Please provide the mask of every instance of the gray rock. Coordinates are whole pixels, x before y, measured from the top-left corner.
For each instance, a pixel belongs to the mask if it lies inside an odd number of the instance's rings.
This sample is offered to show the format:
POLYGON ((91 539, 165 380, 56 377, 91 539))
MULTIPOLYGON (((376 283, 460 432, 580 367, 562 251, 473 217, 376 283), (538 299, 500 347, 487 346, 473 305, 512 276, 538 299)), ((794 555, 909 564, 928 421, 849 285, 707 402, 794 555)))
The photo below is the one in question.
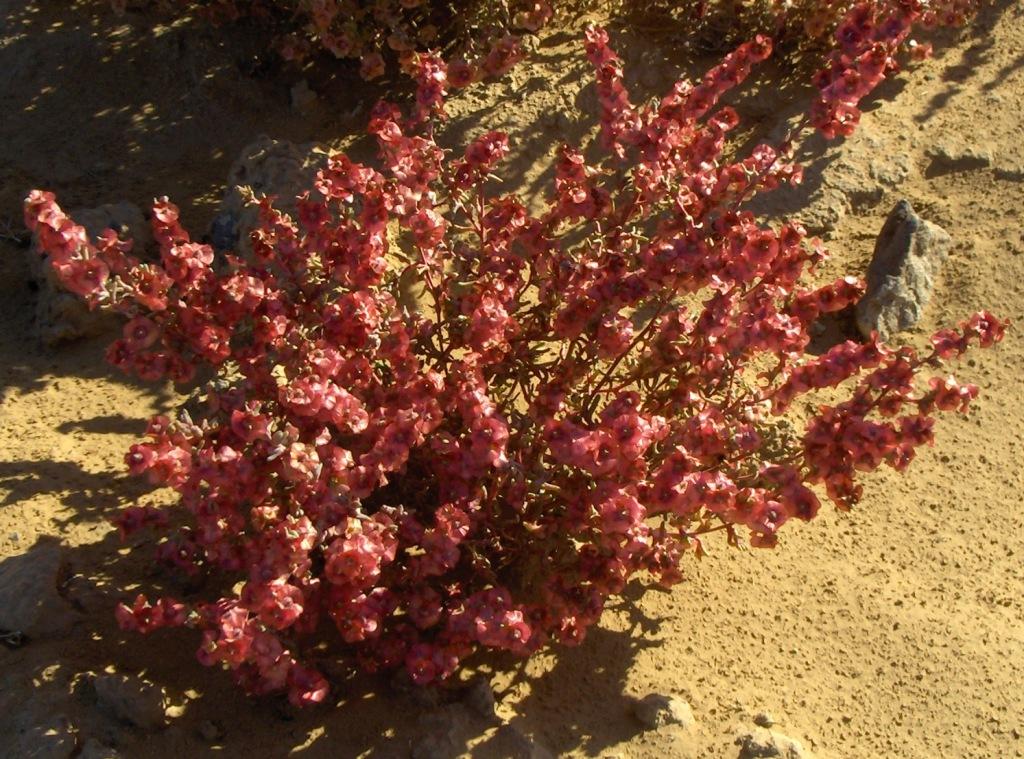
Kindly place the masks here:
MULTIPOLYGON (((274 208, 294 216, 297 196, 311 188, 317 172, 326 163, 324 154, 315 152, 316 145, 312 143, 298 144, 283 140, 275 140, 263 135, 244 149, 229 171, 226 193, 222 199, 217 219, 221 219, 221 224, 228 225, 228 233, 234 237, 237 252, 244 256, 251 256, 250 234, 257 227, 259 215, 258 209, 248 204, 240 188, 248 187, 258 196, 275 196, 274 208), (235 220, 233 230, 223 217, 235 220)), ((214 228, 210 229, 210 239, 214 239, 214 228)))
POLYGON ((849 212, 854 213, 879 205, 885 196, 885 190, 878 180, 873 180, 874 173, 872 169, 877 165, 872 162, 868 164, 867 176, 864 175, 863 164, 867 162, 867 158, 858 163, 844 163, 837 167, 827 178, 823 194, 836 193, 845 198, 849 212))
MULTIPOLYGON (((454 759, 475 753, 476 749, 471 749, 472 744, 494 726, 494 719, 481 719, 473 708, 464 703, 451 703, 421 714, 415 726, 416 741, 410 746, 411 759, 454 759)), ((510 759, 552 759, 552 754, 516 726, 506 723, 499 726, 492 736, 486 740, 487 756, 506 757, 510 759)))
POLYGON ((993 158, 990 152, 974 147, 965 147, 940 144, 928 149, 925 153, 931 160, 926 173, 929 176, 935 176, 951 173, 982 169, 991 166, 993 158))
POLYGON ((85 227, 91 236, 98 237, 107 229, 115 231, 121 239, 129 239, 133 241, 133 254, 144 258, 148 255, 147 251, 153 244, 152 229, 144 213, 136 204, 126 201, 122 201, 112 204, 105 204, 94 208, 74 210, 70 215, 79 224, 85 227))
POLYGON ((690 729, 696 724, 691 708, 688 703, 676 697, 653 693, 633 703, 633 712, 637 719, 647 728, 656 729, 671 725, 678 725, 686 729, 690 729))
POLYGON ((46 282, 41 284, 37 293, 36 320, 36 330, 41 343, 50 348, 80 339, 94 337, 113 332, 119 324, 118 316, 109 312, 98 310, 90 310, 82 299, 64 290, 55 282, 46 282))
POLYGON ((833 231, 841 220, 847 216, 851 211, 850 203, 842 192, 830 186, 826 186, 809 198, 807 207, 795 213, 794 218, 804 225, 810 234, 823 235, 833 231))
POLYGON ((819 191, 811 197, 811 215, 820 207, 819 216, 823 213, 837 222, 850 213, 857 214, 878 205, 884 199, 886 190, 902 185, 914 171, 913 162, 901 146, 868 128, 863 128, 840 146, 821 145, 834 158, 821 169, 821 186, 819 191))
POLYGON ((424 709, 436 709, 442 707, 445 703, 448 694, 442 688, 435 685, 428 685, 424 686, 412 685, 406 694, 412 702, 418 707, 424 709))
POLYGON ((34 759, 67 759, 77 748, 77 731, 63 711, 68 705, 61 687, 49 687, 36 681, 36 687, 26 688, 24 672, 16 673, 13 660, 0 677, 0 756, 15 758, 30 757, 34 759))
POLYGON ((951 248, 951 238, 941 227, 919 218, 908 201, 902 199, 889 215, 878 237, 867 275, 867 291, 856 306, 856 320, 858 328, 866 338, 875 330, 884 339, 917 323, 929 301, 938 274, 951 248))
POLYGON ((887 191, 905 182, 914 171, 914 166, 903 147, 864 127, 841 145, 832 145, 819 136, 811 137, 804 149, 819 159, 806 162, 803 182, 795 187, 786 186, 756 196, 747 206, 757 214, 778 218, 792 218, 802 223, 811 234, 828 235, 847 216, 860 213, 875 206, 884 200, 887 191))
POLYGON ((411 759, 456 759, 460 754, 459 749, 445 735, 428 734, 421 737, 411 748, 410 755, 411 759))
POLYGON ((67 577, 68 567, 62 546, 55 542, 40 542, 26 553, 0 562, 0 630, 24 633, 29 639, 64 635, 79 616, 61 594, 60 589, 67 577))
POLYGON ((137 677, 113 674, 104 674, 94 677, 93 684, 100 708, 117 719, 147 730, 155 729, 164 726, 166 717, 166 696, 162 688, 137 677))
POLYGON ((737 735, 735 742, 740 748, 739 759, 769 759, 776 756, 782 759, 813 759, 813 755, 797 740, 778 732, 758 727, 742 729, 737 735))

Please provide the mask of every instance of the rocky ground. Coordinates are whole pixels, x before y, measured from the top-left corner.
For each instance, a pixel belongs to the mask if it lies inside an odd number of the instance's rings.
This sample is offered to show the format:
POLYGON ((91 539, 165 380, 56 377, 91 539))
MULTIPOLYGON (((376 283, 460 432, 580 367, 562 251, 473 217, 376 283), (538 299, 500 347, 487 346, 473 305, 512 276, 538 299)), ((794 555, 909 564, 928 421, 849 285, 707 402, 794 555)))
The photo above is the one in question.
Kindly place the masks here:
MULTIPOLYGON (((957 373, 982 387, 982 396, 970 417, 941 419, 938 446, 922 454, 906 477, 884 472, 870 478, 864 504, 851 514, 825 513, 814 524, 789 527, 776 551, 738 552, 718 544, 675 591, 622 600, 579 648, 542 654, 520 669, 499 661, 463 688, 424 692, 372 677, 357 678, 340 689, 338 707, 297 714, 273 700, 246 701, 223 674, 198 666, 190 632, 170 630, 148 640, 120 633, 110 612, 116 600, 162 581, 145 555, 121 545, 106 521, 120 506, 143 497, 162 504, 170 498, 124 476, 120 459, 151 413, 176 405, 173 388, 137 385, 102 364, 103 335, 47 344, 62 316, 30 262, 19 220, 21 198, 30 187, 53 188, 67 206, 86 208, 168 194, 180 204, 192 229, 205 229, 217 215, 234 160, 260 137, 368 150, 359 133, 376 90, 352 82, 342 67, 303 74, 265 70, 258 44, 237 33, 148 24, 136 14, 117 21, 100 1, 0 3, 0 230, 0 629, 23 634, 0 638, 0 747, 4 756, 80 757, 201 755, 216 750, 231 756, 559 756, 1008 757, 1024 755, 1024 697, 1017 672, 1024 659, 1024 527, 1018 503, 1022 483, 1024 359, 1018 326, 996 350, 974 354, 957 373)), ((826 274, 865 273, 878 234, 899 199, 952 238, 921 321, 892 339, 911 343, 981 308, 1024 322, 1024 14, 1016 2, 1000 0, 965 35, 942 38, 937 57, 885 86, 856 136, 838 146, 809 141, 805 184, 762 205, 765 214, 795 214, 826 239, 834 256, 826 274)), ((503 84, 470 87, 451 102, 450 144, 488 128, 506 129, 514 140, 514 169, 525 192, 542 193, 555 140, 579 141, 592 134, 594 97, 573 29, 546 33, 531 65, 518 68, 503 84)), ((617 37, 640 95, 654 95, 690 64, 669 43, 623 33, 617 37)), ((762 135, 781 130, 802 94, 769 68, 739 104, 762 135)), ((282 172, 301 172, 284 150, 282 172)), ((103 332, 103 325, 72 325, 72 331, 103 332)))

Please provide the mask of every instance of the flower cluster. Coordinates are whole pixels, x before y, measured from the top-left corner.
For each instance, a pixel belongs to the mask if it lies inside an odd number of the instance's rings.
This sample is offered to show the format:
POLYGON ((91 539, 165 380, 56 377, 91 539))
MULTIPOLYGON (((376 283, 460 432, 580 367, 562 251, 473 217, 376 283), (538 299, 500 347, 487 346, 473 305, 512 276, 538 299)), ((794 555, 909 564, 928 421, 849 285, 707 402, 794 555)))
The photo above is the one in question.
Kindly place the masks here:
POLYGON ((713 39, 718 46, 723 40, 730 44, 762 34, 772 37, 778 49, 803 61, 822 62, 813 79, 819 93, 811 109, 812 123, 827 137, 850 135, 861 117, 857 104, 887 76, 898 70, 899 53, 909 51, 916 60, 930 56, 931 45, 912 39, 912 31, 941 26, 961 26, 979 10, 985 0, 757 0, 741 3, 696 1, 667 3, 662 0, 629 1, 618 4, 618 11, 626 15, 642 13, 655 17, 662 28, 673 29, 685 24, 690 40, 713 39))
MULTIPOLYGON (((290 217, 262 198, 250 257, 222 256, 191 240, 169 200, 157 201, 151 218, 160 261, 142 264, 112 232, 94 240, 59 208, 52 193, 31 192, 25 217, 63 284, 95 307, 119 311, 128 321, 107 355, 117 367, 145 378, 191 379, 199 368, 216 375, 179 414, 156 417, 125 459, 130 471, 175 490, 191 518, 159 544, 158 558, 183 572, 224 582, 191 599, 136 600, 117 609, 121 626, 147 633, 168 625, 189 625, 201 631, 200 662, 227 667, 251 694, 286 690, 295 704, 315 704, 328 694, 323 664, 338 657, 371 669, 404 667, 417 684, 446 678, 472 653, 487 648, 526 656, 553 642, 577 643, 628 581, 676 584, 687 552, 700 556, 706 535, 722 531, 730 542, 772 547, 784 522, 814 518, 823 496, 847 509, 861 497, 859 475, 885 464, 901 471, 932 437, 936 410, 966 410, 977 390, 945 375, 921 377, 974 344, 993 345, 1006 325, 985 312, 935 336, 926 354, 870 341, 808 356, 809 328, 818 317, 853 304, 862 289, 857 280, 811 281, 825 251, 795 223, 767 226, 743 208, 749 197, 801 177, 784 150, 763 145, 738 158, 725 149, 738 114, 718 102, 772 51, 764 37, 740 46, 698 82, 678 81, 660 101, 634 106, 605 31, 591 28, 585 46, 596 72, 604 153, 595 163, 570 145, 561 149, 547 206, 537 210, 492 182, 509 147, 506 136, 487 132, 451 158, 433 140, 430 118, 440 113, 451 66, 424 58, 414 115, 382 102, 368 125, 381 150, 377 168, 334 154, 290 217), (791 423, 780 418, 797 398, 822 402, 814 413, 791 423)), ((117 520, 121 530, 169 529, 152 507, 139 507, 117 520)))
POLYGON ((916 58, 925 57, 930 53, 930 46, 919 44, 909 37, 915 25, 961 25, 981 5, 980 0, 908 0, 866 0, 855 5, 843 16, 834 33, 835 43, 822 70, 815 74, 814 83, 820 93, 811 108, 812 123, 827 137, 851 135, 859 120, 858 103, 876 88, 887 74, 898 70, 897 53, 908 44, 916 58))
MULTIPOLYGON (((556 12, 584 12, 591 8, 586 0, 520 0, 499 4, 478 1, 456 4, 435 0, 192 0, 184 5, 197 9, 208 20, 219 23, 251 15, 281 29, 277 48, 285 60, 302 62, 317 50, 325 50, 338 58, 359 59, 359 73, 366 80, 376 79, 387 71, 386 55, 396 58, 404 72, 420 80, 425 59, 441 72, 434 87, 463 87, 483 79, 504 75, 527 55, 521 44, 523 33, 536 32, 551 22, 556 12), (444 61, 433 51, 445 49, 444 61)), ((701 0, 667 3, 662 0, 629 1, 606 8, 626 18, 639 13, 656 16, 665 29, 685 27, 691 40, 714 38, 717 45, 770 35, 778 49, 797 58, 822 63, 812 78, 818 92, 810 110, 811 121, 827 138, 850 135, 860 119, 859 103, 889 75, 899 70, 900 53, 907 50, 917 59, 929 56, 932 48, 910 37, 915 27, 960 26, 976 13, 985 0, 756 0, 739 4, 701 0)), ((126 0, 111 0, 116 11, 124 12, 126 0)), ((732 73, 744 78, 744 63, 739 62, 732 73)))
MULTIPOLYGON (((173 4, 157 0, 170 13, 196 12, 215 25, 252 17, 278 33, 276 49, 285 60, 301 63, 321 50, 339 59, 359 60, 359 73, 367 81, 384 75, 389 57, 409 66, 416 53, 443 47, 449 52, 453 84, 460 87, 484 78, 503 75, 523 57, 522 35, 540 30, 554 14, 548 0, 516 0, 500 3, 477 0, 450 2, 442 0, 190 0, 173 4)), ((127 0, 110 0, 115 11, 124 13, 127 0)))

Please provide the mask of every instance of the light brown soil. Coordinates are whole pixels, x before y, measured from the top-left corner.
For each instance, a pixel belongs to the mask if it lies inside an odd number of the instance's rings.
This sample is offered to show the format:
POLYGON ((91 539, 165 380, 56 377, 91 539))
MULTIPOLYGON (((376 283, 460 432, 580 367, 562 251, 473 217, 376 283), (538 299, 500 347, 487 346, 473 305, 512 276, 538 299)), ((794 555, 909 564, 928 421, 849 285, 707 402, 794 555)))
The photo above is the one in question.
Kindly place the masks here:
MULTIPOLYGON (((272 701, 247 701, 222 674, 195 663, 193 633, 176 630, 146 639, 118 632, 110 609, 138 585, 158 581, 143 550, 128 554, 106 521, 120 506, 143 496, 147 487, 124 476, 121 458, 152 412, 175 405, 174 390, 126 382, 102 363, 102 339, 46 351, 32 337, 33 294, 27 286, 26 250, 16 244, 22 196, 31 186, 55 189, 68 208, 171 194, 196 230, 208 224, 232 158, 260 133, 300 141, 350 143, 379 90, 354 83, 342 66, 310 76, 321 97, 307 113, 295 113, 287 100, 294 73, 249 77, 244 33, 153 27, 137 14, 119 22, 101 2, 0 2, 0 559, 22 553, 48 535, 66 543, 73 573, 67 593, 87 612, 70 635, 0 652, 0 755, 23 750, 20 733, 47 714, 65 714, 85 739, 116 745, 124 756, 190 756, 212 751, 196 732, 203 720, 218 720, 227 732, 219 750, 227 756, 404 756, 423 736, 424 699, 398 692, 373 677, 361 678, 340 690, 341 707, 292 715, 272 701), (82 673, 109 669, 142 674, 166 688, 177 707, 167 729, 147 736, 102 717, 77 682, 82 673)), ((719 544, 672 593, 653 593, 610 610, 581 647, 538 656, 515 681, 507 670, 494 675, 501 716, 559 756, 736 756, 733 731, 760 710, 773 713, 781 729, 824 757, 1004 757, 1024 755, 1024 594, 1022 492, 1024 345, 1017 327, 996 350, 977 353, 958 370, 959 378, 979 384, 983 392, 971 416, 941 419, 938 446, 923 452, 906 477, 884 472, 868 478, 865 503, 851 514, 827 511, 813 524, 787 527, 779 549, 738 553, 719 544), (641 731, 627 698, 652 692, 681 694, 694 708, 697 731, 641 731)), ((906 178, 845 214, 831 233, 832 272, 864 272, 876 232, 899 196, 951 233, 956 245, 923 324, 904 338, 912 342, 983 307, 1024 324, 1024 15, 1016 2, 1001 0, 962 38, 950 37, 938 56, 889 86, 864 120, 864 136, 813 156, 807 179, 812 190, 837 170, 867 177, 869 164, 906 166, 906 178), (936 174, 926 151, 939 144, 982 148, 993 156, 988 168, 936 174)), ((511 132, 523 189, 538 192, 554 139, 577 139, 589 131, 592 97, 573 31, 547 35, 534 64, 519 68, 505 84, 472 88, 453 99, 448 141, 495 126, 511 132)), ((623 38, 627 61, 643 60, 637 84, 645 95, 668 83, 682 64, 648 40, 623 38)), ((500 756, 509 749, 483 721, 460 739, 479 756, 500 756)), ((750 106, 770 132, 775 107, 763 95, 750 106)))

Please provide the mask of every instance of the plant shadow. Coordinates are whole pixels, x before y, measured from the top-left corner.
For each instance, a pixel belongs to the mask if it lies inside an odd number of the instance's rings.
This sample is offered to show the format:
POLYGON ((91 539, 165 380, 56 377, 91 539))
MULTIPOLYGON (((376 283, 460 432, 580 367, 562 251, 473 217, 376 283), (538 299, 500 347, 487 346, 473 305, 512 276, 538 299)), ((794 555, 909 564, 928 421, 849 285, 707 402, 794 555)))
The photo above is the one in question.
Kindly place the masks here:
MULTIPOLYGON (((1019 16, 1023 11, 1017 0, 996 0, 985 5, 966 31, 954 30, 941 30, 935 34, 937 39, 943 49, 961 33, 969 35, 976 42, 965 49, 958 62, 949 61, 940 77, 946 86, 930 98, 920 113, 914 117, 917 123, 928 122, 948 106, 963 90, 963 83, 969 80, 976 70, 990 60, 995 43, 993 31, 1004 15, 1012 9, 1019 16)), ((1005 76, 1024 65, 1024 55, 1019 57, 1001 69, 997 76, 983 86, 984 90, 989 91, 999 84, 1005 76)), ((948 55, 940 52, 939 59, 945 63, 948 55)))
MULTIPOLYGON (((297 711, 279 697, 246 698, 225 672, 200 666, 193 654, 199 642, 199 633, 186 629, 161 630, 146 636, 119 630, 112 608, 141 592, 151 599, 166 594, 191 602, 210 593, 188 588, 179 577, 159 569, 151 560, 152 538, 135 538, 127 548, 112 530, 95 542, 63 548, 67 568, 60 580, 60 592, 78 618, 68 634, 41 635, 14 649, 0 649, 1 681, 17 688, 22 699, 68 717, 73 724, 80 745, 90 739, 129 755, 168 757, 229 751, 229 755, 331 757, 495 757, 532 756, 542 747, 556 756, 572 752, 594 755, 636 736, 642 729, 630 712, 631 701, 624 693, 626 678, 637 653, 656 643, 657 624, 639 611, 637 590, 630 587, 614 614, 613 626, 596 626, 581 645, 540 654, 551 664, 524 663, 518 683, 511 675, 516 662, 507 656, 484 656, 473 665, 479 679, 510 682, 497 699, 516 693, 515 717, 502 720, 474 701, 464 684, 421 689, 384 674, 360 674, 346 667, 326 670, 333 686, 329 704, 297 711), (162 687, 171 707, 167 728, 156 732, 139 730, 112 717, 87 684, 89 675, 106 671, 137 676, 162 687)), ((16 729, 17 714, 1 713, 0 732, 16 729)), ((22 557, 0 560, 0 574, 7 564, 22 557)), ((30 552, 52 540, 44 537, 30 552)))

